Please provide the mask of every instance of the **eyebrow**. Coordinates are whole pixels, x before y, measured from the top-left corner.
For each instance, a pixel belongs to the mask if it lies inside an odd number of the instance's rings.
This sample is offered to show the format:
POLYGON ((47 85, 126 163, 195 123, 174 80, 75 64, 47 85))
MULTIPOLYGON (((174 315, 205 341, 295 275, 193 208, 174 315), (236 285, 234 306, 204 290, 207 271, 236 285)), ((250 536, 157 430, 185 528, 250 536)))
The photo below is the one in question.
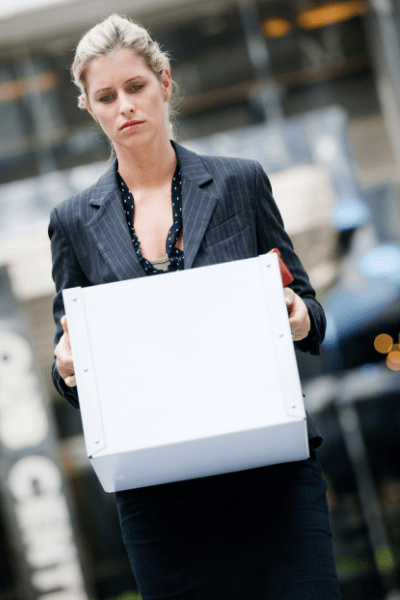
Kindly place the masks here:
MULTIPOLYGON (((99 94, 106 92, 107 92, 113 89, 112 87, 105 87, 107 88, 102 88, 96 91, 94 95, 99 94)), ((142 75, 138 76, 131 78, 123 83, 126 85, 130 83, 135 81, 135 80, 143 78, 143 76, 142 75)))
POLYGON ((100 93, 106 91, 108 91, 114 88, 111 87, 105 87, 107 88, 102 88, 98 90, 97 89, 95 93, 100 93))

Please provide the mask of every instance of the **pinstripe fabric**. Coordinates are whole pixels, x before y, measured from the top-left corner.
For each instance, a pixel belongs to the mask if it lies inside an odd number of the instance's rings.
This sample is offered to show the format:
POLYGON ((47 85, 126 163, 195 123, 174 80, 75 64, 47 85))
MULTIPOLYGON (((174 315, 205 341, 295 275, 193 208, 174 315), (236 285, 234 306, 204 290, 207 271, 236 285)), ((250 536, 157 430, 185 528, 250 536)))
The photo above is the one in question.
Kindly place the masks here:
MULTIPOLYGON (((316 300, 314 290, 285 230, 279 211, 273 198, 269 181, 261 166, 255 161, 232 158, 200 156, 172 142, 179 159, 182 183, 182 207, 185 269, 199 267, 257 256, 275 247, 279 247, 283 259, 294 276, 294 281, 290 286, 308 305, 312 327, 309 336, 295 345, 300 349, 319 355, 319 345, 323 339, 326 323, 323 309, 316 300)), ((125 218, 113 164, 97 183, 58 206, 51 213, 49 228, 53 259, 53 276, 57 291, 54 301, 54 316, 57 326, 55 344, 63 333, 59 321, 64 312, 61 290, 69 287, 94 285, 145 276, 134 250, 125 218)), ((53 379, 58 391, 74 405, 79 406, 76 388, 67 388, 53 366, 53 379)), ((315 435, 313 427, 310 436, 315 435)))

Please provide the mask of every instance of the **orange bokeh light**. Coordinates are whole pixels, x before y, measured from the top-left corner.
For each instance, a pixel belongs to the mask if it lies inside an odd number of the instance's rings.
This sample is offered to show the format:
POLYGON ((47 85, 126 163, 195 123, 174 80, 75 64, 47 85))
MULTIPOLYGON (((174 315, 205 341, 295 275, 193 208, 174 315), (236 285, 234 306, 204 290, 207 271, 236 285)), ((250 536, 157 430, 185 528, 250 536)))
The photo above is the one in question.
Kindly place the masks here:
POLYGON ((368 11, 368 4, 364 1, 341 1, 339 2, 334 2, 321 6, 308 9, 299 13, 298 18, 298 22, 301 27, 305 29, 313 29, 322 27, 345 21, 357 16, 364 14, 368 11))
POLYGON ((392 348, 393 344, 393 339, 390 335, 386 334, 380 334, 375 338, 374 342, 374 346, 376 350, 380 353, 385 354, 389 353, 392 348))
POLYGON ((281 18, 267 18, 262 24, 262 31, 265 36, 271 38, 279 38, 283 37, 289 33, 292 28, 291 24, 288 20, 281 18))
POLYGON ((394 371, 400 371, 400 347, 398 344, 393 346, 393 350, 389 353, 386 359, 386 361, 388 368, 394 371))

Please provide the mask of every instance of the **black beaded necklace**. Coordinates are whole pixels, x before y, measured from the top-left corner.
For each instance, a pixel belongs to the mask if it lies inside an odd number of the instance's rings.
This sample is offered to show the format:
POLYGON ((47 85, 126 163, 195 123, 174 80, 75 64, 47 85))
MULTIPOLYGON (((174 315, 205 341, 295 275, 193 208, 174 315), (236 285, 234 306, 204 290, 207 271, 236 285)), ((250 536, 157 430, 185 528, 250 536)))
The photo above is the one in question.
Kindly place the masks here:
MULTIPOLYGON (((174 247, 182 231, 182 205, 181 182, 179 163, 177 163, 176 169, 172 181, 171 190, 173 219, 173 223, 168 233, 166 241, 166 253, 169 259, 170 263, 168 267, 168 272, 180 270, 184 269, 184 251, 174 247)), ((123 204, 124 211, 134 247, 140 263, 146 275, 152 275, 167 272, 162 270, 155 268, 151 262, 143 257, 140 247, 140 243, 133 226, 134 210, 134 199, 132 194, 117 170, 117 179, 123 204)))

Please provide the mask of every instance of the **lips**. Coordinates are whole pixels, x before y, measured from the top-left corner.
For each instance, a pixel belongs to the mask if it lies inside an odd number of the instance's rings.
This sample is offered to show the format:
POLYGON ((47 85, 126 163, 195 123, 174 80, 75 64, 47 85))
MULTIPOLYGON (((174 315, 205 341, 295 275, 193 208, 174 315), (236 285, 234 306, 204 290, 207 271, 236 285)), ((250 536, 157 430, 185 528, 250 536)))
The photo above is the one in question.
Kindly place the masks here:
POLYGON ((143 123, 143 121, 135 120, 127 122, 120 128, 121 130, 126 128, 129 127, 143 123))

